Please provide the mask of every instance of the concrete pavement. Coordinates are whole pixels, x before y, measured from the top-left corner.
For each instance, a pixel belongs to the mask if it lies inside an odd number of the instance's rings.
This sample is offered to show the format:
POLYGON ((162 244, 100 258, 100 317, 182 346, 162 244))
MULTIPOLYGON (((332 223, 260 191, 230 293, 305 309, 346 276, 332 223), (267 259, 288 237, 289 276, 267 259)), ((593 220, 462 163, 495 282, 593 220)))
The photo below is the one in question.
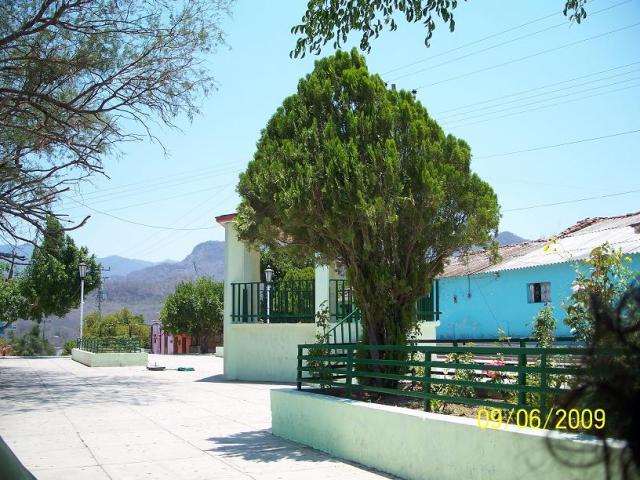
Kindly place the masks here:
POLYGON ((26 467, 39 479, 114 479, 172 479, 306 479, 342 479, 371 480, 389 477, 340 460, 318 451, 271 436, 269 390, 280 385, 225 382, 222 376, 222 359, 211 356, 167 356, 151 355, 149 360, 172 369, 182 366, 194 366, 195 372, 162 371, 153 373, 142 367, 116 367, 90 368, 66 358, 0 358, 0 435, 26 467))

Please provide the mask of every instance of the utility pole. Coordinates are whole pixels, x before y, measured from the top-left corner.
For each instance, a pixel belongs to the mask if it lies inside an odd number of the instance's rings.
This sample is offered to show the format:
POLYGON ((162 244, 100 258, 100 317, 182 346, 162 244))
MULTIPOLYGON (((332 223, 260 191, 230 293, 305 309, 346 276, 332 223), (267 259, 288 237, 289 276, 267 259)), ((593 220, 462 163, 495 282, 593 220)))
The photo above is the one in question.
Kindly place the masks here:
POLYGON ((101 280, 97 295, 97 307, 101 316, 102 310, 102 303, 105 299, 104 285, 104 281, 111 278, 103 275, 103 272, 107 272, 110 271, 110 267, 106 268, 100 267, 101 276, 101 280))

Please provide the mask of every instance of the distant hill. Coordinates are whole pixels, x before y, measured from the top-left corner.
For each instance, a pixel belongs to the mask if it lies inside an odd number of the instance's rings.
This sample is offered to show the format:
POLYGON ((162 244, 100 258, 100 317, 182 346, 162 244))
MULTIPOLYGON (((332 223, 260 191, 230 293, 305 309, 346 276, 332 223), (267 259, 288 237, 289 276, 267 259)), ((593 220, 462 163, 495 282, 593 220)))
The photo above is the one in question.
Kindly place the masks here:
POLYGON ((496 238, 498 242, 501 246, 504 245, 510 245, 520 243, 527 241, 527 239, 521 237, 511 232, 507 231, 499 232, 496 238))
MULTIPOLYGON (((142 260, 125 258, 120 256, 115 255, 97 259, 103 267, 110 268, 110 275, 115 276, 125 276, 134 271, 139 270, 162 263, 174 262, 170 260, 163 262, 153 262, 142 260)), ((15 247, 15 252, 19 255, 25 256, 27 260, 31 258, 34 247, 29 244, 23 244, 15 247)), ((14 247, 4 244, 0 246, 0 252, 7 253, 14 251, 14 247)))
POLYGON ((108 276, 125 276, 132 272, 156 265, 163 262, 153 262, 142 260, 125 258, 120 256, 115 255, 97 259, 102 264, 102 267, 110 269, 108 276))

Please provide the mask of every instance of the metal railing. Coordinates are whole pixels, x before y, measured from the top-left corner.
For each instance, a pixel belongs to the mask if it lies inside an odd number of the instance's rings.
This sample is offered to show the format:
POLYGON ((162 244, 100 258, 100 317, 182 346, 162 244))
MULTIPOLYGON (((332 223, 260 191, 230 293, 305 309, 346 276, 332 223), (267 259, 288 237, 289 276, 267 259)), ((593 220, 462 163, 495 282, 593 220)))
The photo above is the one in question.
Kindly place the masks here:
POLYGON ((76 348, 95 353, 106 353, 110 352, 131 353, 135 353, 141 351, 140 340, 138 337, 111 337, 89 338, 88 337, 76 339, 76 348))
MULTIPOLYGON (((338 323, 345 317, 351 314, 357 307, 353 293, 353 290, 345 279, 332 279, 330 282, 331 300, 330 305, 331 317, 338 323)), ((429 321, 439 321, 441 312, 439 310, 439 284, 438 280, 434 280, 432 284, 432 291, 420 298, 416 303, 416 313, 418 321, 422 322, 429 321)))
MULTIPOLYGON (((534 337, 515 337, 499 338, 496 337, 492 338, 472 338, 450 339, 435 339, 413 340, 409 343, 426 344, 450 344, 455 347, 460 346, 466 346, 470 344, 495 344, 498 346, 512 346, 515 344, 521 347, 524 347, 528 344, 538 344, 539 340, 534 337)), ((560 336, 554 338, 553 343, 554 345, 570 343, 571 344, 576 344, 580 342, 576 337, 570 336, 560 336)), ((478 346, 485 346, 483 345, 475 345, 478 346)))
POLYGON ((353 311, 341 319, 331 328, 324 334, 325 342, 334 344, 341 343, 351 343, 359 341, 361 325, 361 312, 356 306, 353 311), (338 339, 338 334, 340 335, 338 339))
POLYGON ((257 282, 232 283, 232 315, 232 323, 313 323, 315 319, 315 280, 292 280, 271 283, 257 282))
POLYGON ((483 406, 504 409, 540 409, 542 415, 564 395, 568 393, 576 377, 582 370, 582 363, 587 347, 517 347, 495 346, 491 347, 412 345, 303 344, 298 346, 297 388, 301 389, 303 384, 342 390, 347 398, 352 398, 353 392, 371 392, 422 400, 424 411, 431 411, 433 401, 474 406, 483 406), (373 351, 377 352, 378 359, 370 358, 373 351), (485 358, 480 362, 473 359, 478 357, 485 358))

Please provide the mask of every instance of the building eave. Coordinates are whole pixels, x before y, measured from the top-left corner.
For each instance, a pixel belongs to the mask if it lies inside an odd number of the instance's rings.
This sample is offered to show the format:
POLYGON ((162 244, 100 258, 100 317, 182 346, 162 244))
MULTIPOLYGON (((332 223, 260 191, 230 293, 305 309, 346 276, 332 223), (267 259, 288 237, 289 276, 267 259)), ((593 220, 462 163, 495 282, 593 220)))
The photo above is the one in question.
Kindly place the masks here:
POLYGON ((215 217, 216 222, 221 225, 224 225, 232 221, 236 218, 237 214, 238 213, 232 213, 228 214, 225 214, 215 217))

